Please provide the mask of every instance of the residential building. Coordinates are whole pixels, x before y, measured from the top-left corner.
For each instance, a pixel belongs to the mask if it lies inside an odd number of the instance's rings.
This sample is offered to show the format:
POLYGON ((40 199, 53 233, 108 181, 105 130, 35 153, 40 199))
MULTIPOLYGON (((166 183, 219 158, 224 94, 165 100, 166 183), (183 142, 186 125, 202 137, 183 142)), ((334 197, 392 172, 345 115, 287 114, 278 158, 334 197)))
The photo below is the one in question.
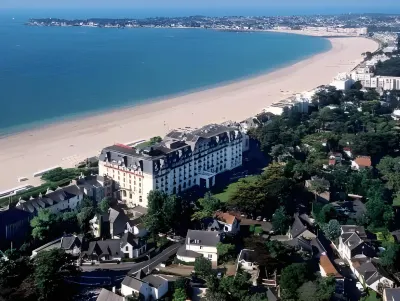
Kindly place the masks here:
POLYGON ((74 256, 78 256, 81 254, 81 250, 84 243, 84 239, 83 235, 74 235, 70 234, 72 235, 66 235, 61 238, 60 250, 61 249, 65 251, 65 252, 70 254, 74 256))
POLYGON ((372 166, 371 157, 369 156, 357 156, 356 159, 351 161, 351 168, 354 170, 358 170, 370 167, 372 166))
POLYGON ((240 221, 235 215, 231 214, 231 213, 219 211, 215 213, 215 219, 220 226, 220 228, 223 232, 227 233, 234 234, 238 233, 240 230, 240 221))
POLYGON ((146 236, 148 232, 145 226, 145 224, 143 220, 144 219, 140 217, 133 220, 129 220, 126 224, 125 229, 126 232, 129 232, 133 234, 138 237, 142 237, 146 236))
POLYGON ((84 194, 94 201, 95 203, 99 203, 102 199, 107 198, 112 198, 112 179, 106 176, 94 175, 86 177, 82 175, 76 179, 71 182, 79 187, 80 187, 84 194))
POLYGON ((111 208, 109 210, 109 224, 110 234, 111 238, 121 238, 125 231, 126 225, 128 223, 129 219, 123 210, 118 210, 111 208))
POLYGON ((83 193, 78 186, 74 185, 70 185, 63 188, 59 187, 54 191, 48 189, 45 195, 40 194, 39 197, 35 198, 32 197, 27 201, 20 199, 16 206, 17 209, 23 210, 35 215, 37 215, 40 210, 46 209, 53 213, 58 213, 63 211, 67 211, 74 210, 77 206, 83 199, 83 193))
POLYGON ((259 266, 257 262, 257 252, 253 250, 246 249, 242 249, 239 254, 238 256, 236 270, 240 268, 247 271, 258 270, 259 266))
POLYGON ((29 212, 15 208, 8 208, 0 209, 0 248, 6 248, 10 247, 11 241, 14 245, 15 248, 22 244, 26 236, 30 229, 30 221, 34 215, 29 212))
POLYGON ((296 239, 300 237, 310 240, 316 238, 316 236, 313 232, 309 230, 307 226, 301 219, 298 213, 297 212, 294 216, 294 220, 292 226, 289 227, 289 230, 287 234, 290 240, 291 239, 296 239))
POLYGON ((126 296, 137 295, 141 295, 144 301, 153 300, 158 300, 167 294, 168 290, 168 280, 160 275, 147 275, 141 270, 133 276, 126 276, 122 282, 121 287, 121 294, 126 297, 126 296))
POLYGON ((125 258, 136 258, 140 256, 146 252, 147 245, 145 240, 141 238, 137 237, 133 234, 129 232, 127 232, 122 235, 121 240, 121 244, 120 246, 125 258))
POLYGON ((82 259, 85 261, 97 262, 108 261, 121 261, 122 258, 125 257, 124 253, 121 249, 121 239, 109 239, 107 240, 95 241, 91 241, 88 245, 87 249, 82 251, 82 259))
POLYGON ((341 257, 346 260, 350 262, 353 257, 357 255, 364 255, 369 254, 369 247, 364 240, 368 238, 367 237, 364 227, 360 226, 352 225, 342 225, 341 228, 341 236, 339 237, 339 241, 338 250, 341 257), (365 249, 366 254, 363 253, 365 249))
POLYGON ((210 260, 215 268, 217 266, 218 256, 217 249, 217 245, 220 241, 220 234, 215 232, 210 231, 192 230, 188 230, 185 242, 185 245, 179 248, 177 252, 177 259, 186 262, 194 262, 196 258, 202 256, 210 260))
POLYGON ((352 262, 351 268, 354 273, 360 281, 361 283, 379 293, 380 286, 383 286, 383 288, 394 288, 394 282, 387 274, 379 265, 376 260, 368 258, 353 258, 351 264, 352 262))
POLYGON ((330 84, 330 86, 332 86, 336 88, 338 90, 349 90, 353 84, 354 82, 354 81, 351 77, 351 76, 345 73, 339 73, 330 84))
POLYGON ((99 175, 106 175, 113 179, 118 198, 125 202, 130 207, 141 205, 147 208, 147 194, 153 190, 159 190, 171 194, 179 193, 197 185, 201 187, 209 188, 215 184, 215 175, 233 169, 242 165, 243 135, 238 128, 214 124, 210 124, 199 129, 192 129, 188 128, 175 130, 167 134, 161 142, 149 147, 139 148, 118 144, 104 148, 99 156, 99 175))
POLYGON ((96 301, 124 301, 127 300, 123 297, 116 294, 115 293, 103 288, 97 298, 96 301))
POLYGON ((400 288, 385 288, 383 292, 383 293, 382 297, 383 301, 400 301, 400 288))

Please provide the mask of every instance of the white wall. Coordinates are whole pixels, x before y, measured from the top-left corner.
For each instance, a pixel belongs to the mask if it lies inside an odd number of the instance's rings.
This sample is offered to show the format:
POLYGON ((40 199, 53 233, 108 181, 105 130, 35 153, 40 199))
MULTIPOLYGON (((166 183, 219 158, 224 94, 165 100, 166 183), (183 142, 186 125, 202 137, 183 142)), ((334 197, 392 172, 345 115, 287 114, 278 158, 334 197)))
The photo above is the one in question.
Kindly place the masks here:
POLYGON ((192 244, 186 244, 186 250, 190 250, 201 254, 206 258, 211 260, 212 261, 217 262, 218 258, 217 252, 217 248, 216 247, 212 247, 192 244))

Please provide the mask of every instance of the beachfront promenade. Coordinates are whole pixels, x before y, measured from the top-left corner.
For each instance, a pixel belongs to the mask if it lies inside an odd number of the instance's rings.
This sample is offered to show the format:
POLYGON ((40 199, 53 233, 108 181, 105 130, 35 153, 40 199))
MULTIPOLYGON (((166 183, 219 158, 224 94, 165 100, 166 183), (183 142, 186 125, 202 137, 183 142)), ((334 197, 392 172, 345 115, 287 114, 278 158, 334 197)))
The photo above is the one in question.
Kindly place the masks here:
POLYGON ((320 85, 327 84, 340 72, 348 72, 363 59, 360 54, 378 49, 378 44, 370 39, 358 37, 336 38, 330 39, 333 48, 324 53, 318 54, 295 64, 264 75, 223 86, 198 92, 183 96, 94 116, 60 123, 0 138, 1 145, 0 160, 2 169, 8 171, 0 176, 0 191, 22 185, 16 180, 20 177, 27 177, 25 184, 38 185, 39 178, 32 179, 35 172, 54 166, 71 167, 81 160, 98 154, 103 147, 119 142, 138 141, 145 137, 162 136, 172 129, 186 126, 199 127, 209 123, 218 123, 230 120, 242 120, 260 112, 271 104, 297 93, 310 90, 320 85))

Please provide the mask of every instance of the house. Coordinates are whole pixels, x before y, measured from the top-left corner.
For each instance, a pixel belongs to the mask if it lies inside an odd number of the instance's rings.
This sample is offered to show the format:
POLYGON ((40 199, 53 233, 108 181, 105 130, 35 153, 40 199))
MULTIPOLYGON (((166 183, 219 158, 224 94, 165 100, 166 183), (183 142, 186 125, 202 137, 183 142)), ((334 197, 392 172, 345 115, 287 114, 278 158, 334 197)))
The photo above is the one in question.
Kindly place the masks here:
POLYGON ((400 288, 385 288, 382 295, 383 301, 400 301, 400 288))
POLYGON ((306 225, 301 219, 298 213, 297 212, 294 216, 294 220, 292 226, 289 227, 289 230, 287 234, 290 240, 291 239, 295 239, 301 237, 310 240, 317 237, 316 236, 313 232, 310 231, 306 225))
POLYGON ((358 170, 370 167, 372 166, 371 157, 369 156, 357 156, 356 159, 351 161, 351 168, 354 170, 358 170))
POLYGON ((150 300, 157 300, 161 298, 167 294, 168 290, 168 280, 160 275, 147 275, 141 270, 132 276, 126 276, 122 282, 121 287, 121 294, 126 297, 133 295, 141 295, 145 301, 150 300))
POLYGON ((110 207, 109 212, 109 213, 110 234, 112 238, 119 238, 124 234, 126 225, 129 220, 129 219, 126 214, 122 210, 118 210, 111 208, 110 207))
POLYGON ((82 173, 77 179, 72 181, 72 183, 78 186, 83 192, 87 196, 96 203, 98 203, 105 198, 112 198, 112 179, 106 176, 94 175, 89 176, 85 177, 82 173))
POLYGON ((220 234, 215 232, 206 231, 198 230, 188 230, 185 242, 185 245, 179 248, 177 252, 177 259, 186 262, 194 262, 197 257, 203 256, 211 261, 214 267, 216 267, 218 259, 217 249, 217 245, 220 241, 220 234))
POLYGON ((109 214, 107 213, 105 214, 96 214, 89 222, 92 233, 95 238, 105 237, 106 235, 108 238, 110 231, 109 214))
POLYGON ((61 238, 61 242, 60 249, 64 250, 67 253, 75 256, 79 256, 81 253, 82 246, 84 242, 84 238, 83 235, 77 235, 79 236, 73 235, 66 235, 61 238))
POLYGON ((329 165, 333 165, 340 164, 342 161, 343 157, 341 153, 335 152, 331 152, 329 155, 329 165))
POLYGON ((353 257, 357 255, 363 255, 370 254, 370 248, 368 244, 364 241, 367 237, 364 227, 360 226, 352 225, 342 225, 341 228, 341 234, 339 238, 339 243, 338 250, 341 257, 346 260, 350 262, 353 257))
POLYGON ((240 221, 235 215, 231 214, 231 213, 219 211, 215 213, 215 218, 219 223, 223 225, 223 232, 235 234, 239 232, 240 230, 240 221))
POLYGON ((381 268, 376 260, 368 258, 354 258, 352 261, 352 270, 359 280, 363 284, 367 286, 377 292, 379 292, 379 288, 382 286, 385 288, 394 288, 394 280, 390 279, 386 272, 381 268))
POLYGON ((349 159, 353 158, 352 149, 349 147, 345 147, 344 146, 343 151, 349 159))
POLYGON ((124 253, 121 249, 121 239, 109 239, 107 240, 97 241, 93 241, 89 243, 87 250, 83 251, 82 256, 83 260, 95 262, 108 261, 120 261, 124 257, 124 253))
POLYGON ((236 270, 240 269, 239 268, 239 267, 246 271, 249 270, 256 270, 260 267, 259 266, 257 262, 257 252, 253 250, 246 249, 242 249, 239 254, 237 261, 237 265, 236 270))
POLYGON ((328 277, 330 276, 335 278, 336 279, 340 279, 344 280, 344 278, 336 269, 327 255, 321 255, 319 259, 319 263, 320 271, 322 277, 328 277))
POLYGON ((142 237, 146 236, 148 232, 145 226, 143 219, 140 217, 133 220, 128 220, 125 226, 125 232, 129 232, 133 234, 138 237, 142 237))
POLYGON ((97 298, 96 301, 125 301, 125 298, 116 294, 115 293, 103 288, 97 298))
POLYGON ((67 211, 74 210, 77 206, 83 199, 83 193, 78 186, 74 185, 70 185, 64 188, 58 187, 54 192, 48 188, 45 195, 40 194, 36 199, 32 197, 28 200, 24 200, 20 199, 15 208, 26 211, 32 214, 37 215, 40 210, 46 209, 55 214, 63 211, 67 211))
POLYGON ((30 230, 30 221, 34 215, 27 211, 22 210, 15 208, 5 208, 0 210, 0 248, 8 249, 12 241, 14 247, 20 246, 23 242, 27 234, 30 230))
POLYGON ((121 240, 121 244, 120 246, 125 258, 136 258, 146 252, 147 245, 145 240, 141 238, 136 237, 135 235, 130 232, 126 232, 122 235, 121 240))

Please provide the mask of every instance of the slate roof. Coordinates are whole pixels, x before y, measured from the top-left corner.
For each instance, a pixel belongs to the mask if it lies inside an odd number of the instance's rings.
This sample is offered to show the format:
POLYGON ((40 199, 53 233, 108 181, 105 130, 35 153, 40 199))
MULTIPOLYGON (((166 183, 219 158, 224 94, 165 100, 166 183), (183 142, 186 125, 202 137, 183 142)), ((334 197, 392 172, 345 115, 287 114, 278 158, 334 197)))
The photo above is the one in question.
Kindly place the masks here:
POLYGON ((385 290, 384 288, 384 293, 382 293, 386 296, 386 300, 389 301, 400 301, 400 288, 386 288, 385 290))
POLYGON ((98 256, 109 255, 113 257, 117 257, 121 256, 121 252, 120 245, 121 241, 118 239, 107 239, 109 240, 97 241, 93 241, 89 243, 88 250, 83 252, 85 254, 90 255, 94 255, 94 254, 98 256))
POLYGON ((103 288, 100 293, 96 300, 97 301, 124 301, 125 299, 125 298, 103 288))
POLYGON ((364 242, 359 236, 357 233, 346 233, 342 235, 342 237, 343 243, 351 250, 353 250, 363 243, 364 242))
POLYGON ((186 238, 186 243, 189 244, 196 244, 205 246, 216 247, 218 243, 219 241, 220 243, 220 235, 215 232, 210 231, 194 230, 188 230, 186 238), (197 243, 195 243, 195 240, 200 241, 197 243))
POLYGON ((162 285, 167 282, 169 281, 167 280, 161 276, 157 275, 147 275, 147 277, 141 269, 140 271, 131 277, 132 276, 126 276, 122 282, 122 284, 131 288, 135 291, 140 291, 141 286, 142 287, 143 283, 147 283, 148 285, 157 289, 162 285))
POLYGON ((141 280, 146 283, 147 283, 151 286, 155 288, 159 288, 161 286, 165 283, 169 281, 165 279, 162 276, 158 275, 148 275, 141 280))
POLYGON ((239 257, 239 261, 242 260, 246 261, 247 262, 257 262, 257 252, 253 250, 245 249, 244 249, 240 252, 239 257))
POLYGON ((144 283, 140 280, 129 276, 127 276, 123 279, 122 284, 132 289, 137 292, 139 292, 141 287, 143 284, 144 283))
POLYGON ((75 245, 79 248, 80 246, 81 248, 83 236, 68 235, 67 236, 63 236, 61 239, 61 249, 66 250, 71 250, 75 245))
POLYGON ((295 214, 294 219, 294 221, 291 227, 290 231, 291 235, 293 238, 297 238, 300 235, 305 231, 307 230, 307 228, 303 223, 299 217, 298 214, 295 214))
POLYGON ((135 237, 135 235, 130 232, 125 232, 121 238, 121 247, 125 247, 128 243, 134 247, 132 248, 140 248, 143 244, 142 240, 138 239, 140 238, 135 237))
POLYGON ((364 239, 367 238, 367 235, 364 227, 363 226, 349 225, 342 225, 341 227, 342 233, 357 233, 359 237, 364 239))
POLYGON ((129 220, 129 219, 126 215, 122 210, 116 210, 112 208, 110 208, 109 213, 109 222, 113 224, 113 225, 112 229, 113 231, 112 236, 120 235, 124 232, 126 224, 129 220))
POLYGON ((177 251, 177 255, 183 257, 195 258, 203 256, 203 255, 194 251, 190 250, 186 250, 186 246, 184 245, 182 245, 177 251))

